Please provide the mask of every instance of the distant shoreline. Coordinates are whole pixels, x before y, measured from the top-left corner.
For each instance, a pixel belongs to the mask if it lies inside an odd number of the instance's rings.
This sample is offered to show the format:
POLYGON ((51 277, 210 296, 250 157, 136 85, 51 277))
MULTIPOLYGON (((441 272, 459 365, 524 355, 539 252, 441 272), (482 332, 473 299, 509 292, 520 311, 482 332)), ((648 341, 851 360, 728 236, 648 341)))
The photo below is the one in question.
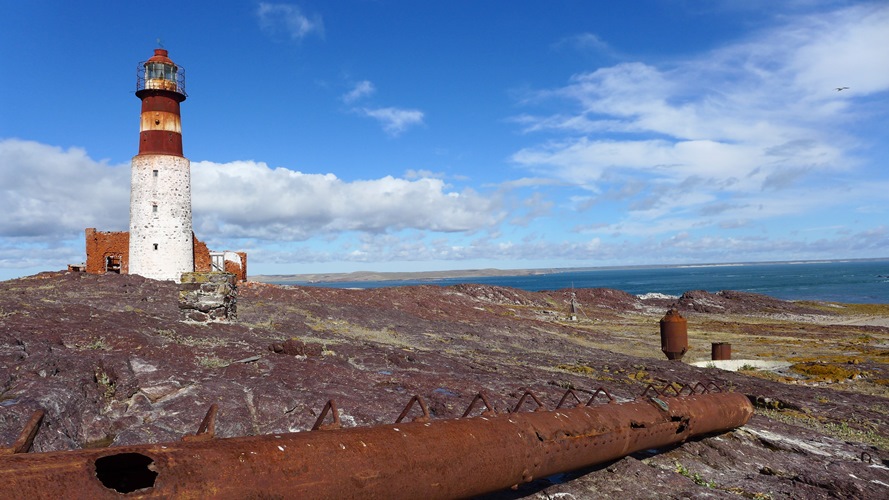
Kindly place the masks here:
POLYGON ((757 262, 717 263, 617 266, 522 269, 500 269, 494 268, 414 272, 384 272, 362 271, 346 273, 324 273, 281 275, 263 275, 249 276, 247 280, 262 283, 292 284, 307 283, 372 282, 420 280, 427 280, 431 281, 443 279, 489 277, 509 277, 553 274, 584 271, 611 270, 679 268, 716 267, 759 265, 777 265, 887 261, 889 257, 882 258, 798 260, 757 262))

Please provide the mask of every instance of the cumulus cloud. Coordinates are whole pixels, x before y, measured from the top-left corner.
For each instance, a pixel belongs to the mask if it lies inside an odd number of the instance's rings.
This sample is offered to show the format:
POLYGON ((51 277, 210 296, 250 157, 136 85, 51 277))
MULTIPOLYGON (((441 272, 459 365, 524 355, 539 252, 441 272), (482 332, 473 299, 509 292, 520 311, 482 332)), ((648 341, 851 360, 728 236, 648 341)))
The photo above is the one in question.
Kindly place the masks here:
MULTIPOLYGON (((377 233, 407 229, 441 232, 473 232, 495 225, 506 216, 497 197, 484 196, 471 189, 456 191, 430 173, 410 179, 392 177, 346 182, 331 174, 309 174, 281 168, 271 168, 262 162, 238 161, 223 164, 204 161, 191 163, 194 226, 202 237, 257 238, 273 240, 303 240, 319 234, 346 231, 377 233)), ((85 227, 96 227, 102 230, 124 230, 128 227, 130 170, 128 164, 113 166, 90 158, 83 149, 76 148, 64 149, 31 141, 0 139, 0 185, 6 186, 0 205, 5 216, 0 219, 0 236, 7 238, 31 238, 51 241, 82 232, 85 227)))
POLYGON ((260 26, 265 32, 275 35, 282 32, 294 40, 300 40, 313 33, 323 37, 324 31, 323 21, 320 16, 307 17, 297 6, 286 4, 260 2, 256 11, 260 26))
MULTIPOLYGON (((267 242, 272 246, 296 241, 337 239, 341 234, 391 235, 406 232, 440 234, 469 234, 490 229, 503 221, 507 215, 498 196, 485 196, 471 189, 455 190, 428 172, 411 180, 389 176, 375 179, 346 182, 332 174, 307 174, 251 161, 238 161, 223 164, 204 161, 191 163, 194 230, 202 240, 224 245, 233 245, 252 240, 251 247, 260 248, 267 242)), ((25 267, 51 262, 60 267, 83 259, 83 230, 89 226, 104 230, 126 230, 128 226, 130 172, 129 165, 111 165, 91 159, 84 150, 77 148, 66 149, 18 139, 0 139, 0 185, 5 186, 0 207, 5 216, 0 219, 0 267, 25 267)), ((259 251, 258 255, 274 253, 268 249, 259 251)), ((296 258, 291 247, 287 255, 296 258)))
POLYGON ((485 197, 472 190, 453 191, 440 179, 425 177, 414 180, 401 179, 388 176, 378 179, 345 182, 332 174, 309 174, 281 168, 269 168, 265 163, 243 162, 222 163, 192 162, 194 215, 196 231, 227 237, 246 237, 276 240, 304 240, 320 234, 347 231, 378 233, 408 229, 441 232, 472 232, 497 224, 504 216, 498 200, 485 197))
POLYGON ((0 200, 0 237, 30 239, 36 241, 51 241, 73 237, 88 227, 102 227, 115 230, 125 229, 128 225, 130 172, 128 167, 111 165, 91 159, 84 150, 77 148, 66 149, 18 139, 2 139, 0 143, 0 183, 4 193, 0 200))
POLYGON ((368 96, 374 93, 376 89, 372 82, 364 80, 355 84, 355 86, 348 92, 344 94, 341 98, 347 104, 351 103, 368 96))
POLYGON ((393 107, 384 107, 380 108, 361 108, 356 111, 363 115, 377 120, 382 126, 384 131, 391 136, 397 136, 412 127, 423 123, 424 114, 422 111, 414 109, 405 109, 393 107))

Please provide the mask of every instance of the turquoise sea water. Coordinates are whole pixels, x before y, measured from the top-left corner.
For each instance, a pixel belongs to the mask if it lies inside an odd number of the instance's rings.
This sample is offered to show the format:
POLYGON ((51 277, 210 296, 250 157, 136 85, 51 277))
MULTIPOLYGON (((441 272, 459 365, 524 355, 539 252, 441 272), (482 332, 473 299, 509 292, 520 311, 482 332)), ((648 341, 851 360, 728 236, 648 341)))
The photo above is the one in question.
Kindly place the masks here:
POLYGON ((510 287, 532 291, 572 288, 610 288, 622 290, 635 295, 658 293, 677 296, 689 290, 705 290, 710 292, 733 290, 757 293, 789 300, 819 300, 850 303, 889 303, 889 260, 865 261, 802 263, 739 264, 726 265, 575 270, 527 276, 513 276, 362 282, 316 283, 297 283, 302 285, 344 288, 372 288, 421 284, 450 285, 462 283, 476 283, 510 287))

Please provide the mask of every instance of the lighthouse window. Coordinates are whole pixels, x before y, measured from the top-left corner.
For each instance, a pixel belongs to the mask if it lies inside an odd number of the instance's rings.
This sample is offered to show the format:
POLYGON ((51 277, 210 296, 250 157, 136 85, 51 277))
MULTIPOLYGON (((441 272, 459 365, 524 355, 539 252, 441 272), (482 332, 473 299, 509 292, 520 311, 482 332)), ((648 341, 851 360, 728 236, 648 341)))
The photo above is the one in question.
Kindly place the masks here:
POLYGON ((158 208, 157 204, 153 204, 152 207, 152 212, 155 214, 157 214, 158 210, 158 208))
POLYGON ((158 244, 156 243, 153 244, 153 249, 156 250, 158 250, 158 244))
POLYGON ((165 70, 167 67, 167 65, 160 63, 147 63, 146 66, 147 75, 146 75, 148 79, 165 79, 165 70))
POLYGON ((153 170, 153 177, 158 177, 158 170, 153 170))

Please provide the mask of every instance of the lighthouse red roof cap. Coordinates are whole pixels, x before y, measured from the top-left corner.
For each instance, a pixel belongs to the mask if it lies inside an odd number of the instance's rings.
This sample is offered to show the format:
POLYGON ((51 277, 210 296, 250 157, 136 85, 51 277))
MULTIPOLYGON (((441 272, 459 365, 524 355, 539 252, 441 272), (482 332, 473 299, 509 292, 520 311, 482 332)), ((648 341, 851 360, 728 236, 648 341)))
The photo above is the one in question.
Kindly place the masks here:
POLYGON ((165 49, 159 48, 154 49, 154 55, 145 62, 159 62, 172 65, 176 65, 168 56, 168 51, 165 49))

